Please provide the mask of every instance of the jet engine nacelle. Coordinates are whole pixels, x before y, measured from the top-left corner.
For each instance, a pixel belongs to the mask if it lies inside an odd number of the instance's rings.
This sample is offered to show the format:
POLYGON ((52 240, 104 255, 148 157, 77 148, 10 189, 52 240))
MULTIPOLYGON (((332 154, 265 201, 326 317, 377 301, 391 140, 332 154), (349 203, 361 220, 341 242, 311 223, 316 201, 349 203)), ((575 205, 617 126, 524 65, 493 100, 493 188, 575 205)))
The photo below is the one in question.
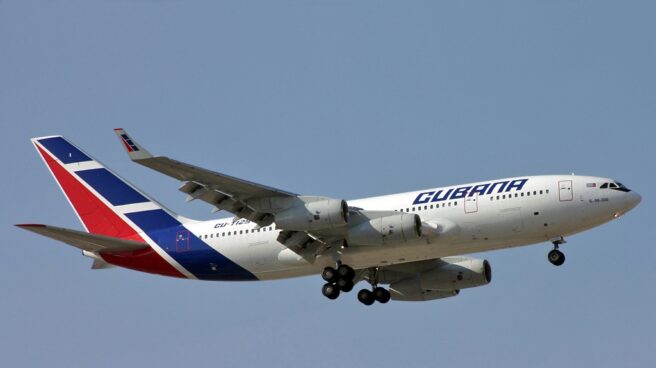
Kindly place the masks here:
POLYGON ((390 291, 393 299, 397 300, 414 301, 420 301, 438 299, 457 295, 460 289, 475 287, 488 284, 491 280, 491 268, 488 261, 484 260, 462 257, 447 257, 436 261, 436 266, 407 278, 394 282, 390 286, 390 291))
POLYGON ((422 288, 432 290, 456 290, 486 285, 491 281, 491 268, 488 261, 478 259, 463 257, 447 257, 441 259, 440 265, 433 269, 420 274, 421 284, 422 288))
POLYGON ((287 209, 275 214, 275 221, 277 226, 287 230, 306 231, 328 229, 336 228, 347 224, 349 215, 347 202, 343 200, 329 199, 307 203, 287 209))
POLYGON ((399 213, 399 214, 371 219, 356 225, 348 229, 348 243, 355 245, 374 245, 401 244, 421 238, 422 232, 422 223, 419 215, 415 214, 399 213))

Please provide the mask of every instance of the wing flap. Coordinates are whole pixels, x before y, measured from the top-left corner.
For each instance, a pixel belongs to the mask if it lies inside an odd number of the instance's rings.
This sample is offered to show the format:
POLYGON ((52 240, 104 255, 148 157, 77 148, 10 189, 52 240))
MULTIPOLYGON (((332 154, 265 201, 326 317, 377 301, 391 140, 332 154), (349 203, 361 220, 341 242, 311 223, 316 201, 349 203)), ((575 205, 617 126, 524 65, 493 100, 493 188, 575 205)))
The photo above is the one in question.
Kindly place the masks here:
POLYGON ((67 244, 82 250, 91 252, 110 251, 131 251, 148 248, 148 244, 101 235, 93 234, 85 232, 46 225, 36 224, 21 224, 15 226, 67 244))

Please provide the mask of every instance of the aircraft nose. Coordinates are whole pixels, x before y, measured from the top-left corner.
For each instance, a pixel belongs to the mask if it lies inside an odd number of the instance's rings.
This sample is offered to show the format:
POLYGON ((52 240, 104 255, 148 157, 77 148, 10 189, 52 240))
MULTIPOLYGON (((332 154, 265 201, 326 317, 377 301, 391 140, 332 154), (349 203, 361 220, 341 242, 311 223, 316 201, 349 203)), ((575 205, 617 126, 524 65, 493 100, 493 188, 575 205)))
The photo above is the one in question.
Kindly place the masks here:
POLYGON ((628 209, 627 207, 627 211, 632 209, 638 205, 641 201, 641 199, 642 199, 640 195, 634 191, 633 191, 629 193, 628 194, 627 203, 628 209))

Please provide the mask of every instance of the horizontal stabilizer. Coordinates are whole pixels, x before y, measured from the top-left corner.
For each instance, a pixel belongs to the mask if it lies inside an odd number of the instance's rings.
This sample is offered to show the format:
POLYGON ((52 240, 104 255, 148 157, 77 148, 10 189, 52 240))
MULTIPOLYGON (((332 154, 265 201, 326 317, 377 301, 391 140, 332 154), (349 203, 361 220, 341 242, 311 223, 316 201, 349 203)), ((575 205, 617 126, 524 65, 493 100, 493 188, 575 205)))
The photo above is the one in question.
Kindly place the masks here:
POLYGON ((81 231, 74 230, 39 224, 18 224, 17 227, 60 241, 77 248, 91 252, 114 251, 131 251, 148 248, 148 244, 101 235, 93 234, 81 231))

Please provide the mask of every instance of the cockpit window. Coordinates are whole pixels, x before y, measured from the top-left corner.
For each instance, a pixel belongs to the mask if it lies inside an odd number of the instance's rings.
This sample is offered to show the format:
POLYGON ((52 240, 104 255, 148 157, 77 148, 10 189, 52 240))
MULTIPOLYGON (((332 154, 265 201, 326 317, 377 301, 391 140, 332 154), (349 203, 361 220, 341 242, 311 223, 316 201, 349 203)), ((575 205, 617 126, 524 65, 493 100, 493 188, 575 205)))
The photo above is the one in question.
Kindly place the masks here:
POLYGON ((600 187, 600 189, 611 189, 624 192, 630 192, 630 189, 629 189, 621 183, 619 182, 611 182, 609 183, 603 183, 600 187))

